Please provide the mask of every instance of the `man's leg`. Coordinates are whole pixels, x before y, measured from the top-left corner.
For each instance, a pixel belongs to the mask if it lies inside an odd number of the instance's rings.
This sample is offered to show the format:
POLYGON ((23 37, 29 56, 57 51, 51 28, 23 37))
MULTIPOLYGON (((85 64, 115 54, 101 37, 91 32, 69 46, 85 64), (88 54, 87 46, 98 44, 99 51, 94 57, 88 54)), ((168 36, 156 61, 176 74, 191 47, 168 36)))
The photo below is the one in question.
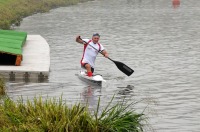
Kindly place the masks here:
POLYGON ((91 77, 93 75, 91 70, 91 66, 89 64, 85 64, 85 67, 87 71, 88 76, 91 77))
POLYGON ((91 67, 91 72, 94 73, 94 68, 91 67))

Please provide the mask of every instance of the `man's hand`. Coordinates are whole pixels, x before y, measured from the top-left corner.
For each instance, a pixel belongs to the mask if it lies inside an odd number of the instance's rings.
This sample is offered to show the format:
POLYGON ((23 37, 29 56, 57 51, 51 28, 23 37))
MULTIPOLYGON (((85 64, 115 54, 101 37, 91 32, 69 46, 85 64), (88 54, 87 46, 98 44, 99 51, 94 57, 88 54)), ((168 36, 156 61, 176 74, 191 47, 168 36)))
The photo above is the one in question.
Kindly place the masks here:
POLYGON ((82 38, 81 37, 79 34, 76 38, 76 42, 80 42, 78 41, 82 38))
POLYGON ((76 38, 76 42, 77 42, 81 44, 85 44, 87 43, 82 40, 80 35, 79 34, 76 38))
POLYGON ((108 58, 109 57, 107 52, 105 55, 104 53, 104 57, 108 58))
POLYGON ((104 57, 108 58, 109 56, 106 50, 103 50, 102 53, 104 56, 104 57))

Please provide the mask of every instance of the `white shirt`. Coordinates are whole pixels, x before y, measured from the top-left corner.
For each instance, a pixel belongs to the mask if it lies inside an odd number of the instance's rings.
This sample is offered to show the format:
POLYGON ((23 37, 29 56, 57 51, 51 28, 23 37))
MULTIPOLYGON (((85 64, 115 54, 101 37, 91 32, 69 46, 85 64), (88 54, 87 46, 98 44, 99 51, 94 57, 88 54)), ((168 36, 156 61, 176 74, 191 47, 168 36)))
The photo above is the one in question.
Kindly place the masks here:
POLYGON ((93 41, 92 41, 89 39, 84 39, 82 40, 88 43, 89 41, 89 44, 85 44, 84 47, 83 55, 82 58, 81 63, 87 63, 91 65, 91 67, 95 68, 93 67, 95 67, 95 62, 97 54, 98 56, 98 51, 103 51, 104 49, 104 47, 99 43, 94 44, 93 41), (92 46, 95 48, 90 47, 92 46), (98 50, 95 50, 96 49, 98 50))

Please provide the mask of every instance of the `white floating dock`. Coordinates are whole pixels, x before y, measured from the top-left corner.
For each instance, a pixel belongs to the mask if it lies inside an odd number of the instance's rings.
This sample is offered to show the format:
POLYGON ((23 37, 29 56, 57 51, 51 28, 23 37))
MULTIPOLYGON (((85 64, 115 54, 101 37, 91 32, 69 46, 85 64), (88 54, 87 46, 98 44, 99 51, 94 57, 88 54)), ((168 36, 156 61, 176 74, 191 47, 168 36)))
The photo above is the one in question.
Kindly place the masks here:
POLYGON ((23 48, 23 57, 22 61, 21 66, 6 66, 0 65, 0 76, 2 76, 5 78, 9 78, 10 80, 21 79, 33 79, 31 78, 38 79, 43 79, 48 78, 49 74, 50 66, 50 50, 49 46, 47 42, 42 36, 38 35, 28 35, 27 38, 26 42, 23 48))

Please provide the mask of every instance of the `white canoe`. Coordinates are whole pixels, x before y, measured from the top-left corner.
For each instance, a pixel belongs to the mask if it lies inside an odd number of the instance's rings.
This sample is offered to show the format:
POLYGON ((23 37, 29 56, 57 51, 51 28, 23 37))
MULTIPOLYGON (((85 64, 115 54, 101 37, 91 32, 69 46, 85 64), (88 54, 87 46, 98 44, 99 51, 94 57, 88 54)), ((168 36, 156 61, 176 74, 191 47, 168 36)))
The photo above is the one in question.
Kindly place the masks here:
POLYGON ((92 77, 88 77, 85 71, 80 71, 78 74, 78 76, 82 81, 87 82, 91 84, 93 84, 97 85, 102 86, 102 82, 107 82, 103 79, 102 75, 93 75, 92 77))

